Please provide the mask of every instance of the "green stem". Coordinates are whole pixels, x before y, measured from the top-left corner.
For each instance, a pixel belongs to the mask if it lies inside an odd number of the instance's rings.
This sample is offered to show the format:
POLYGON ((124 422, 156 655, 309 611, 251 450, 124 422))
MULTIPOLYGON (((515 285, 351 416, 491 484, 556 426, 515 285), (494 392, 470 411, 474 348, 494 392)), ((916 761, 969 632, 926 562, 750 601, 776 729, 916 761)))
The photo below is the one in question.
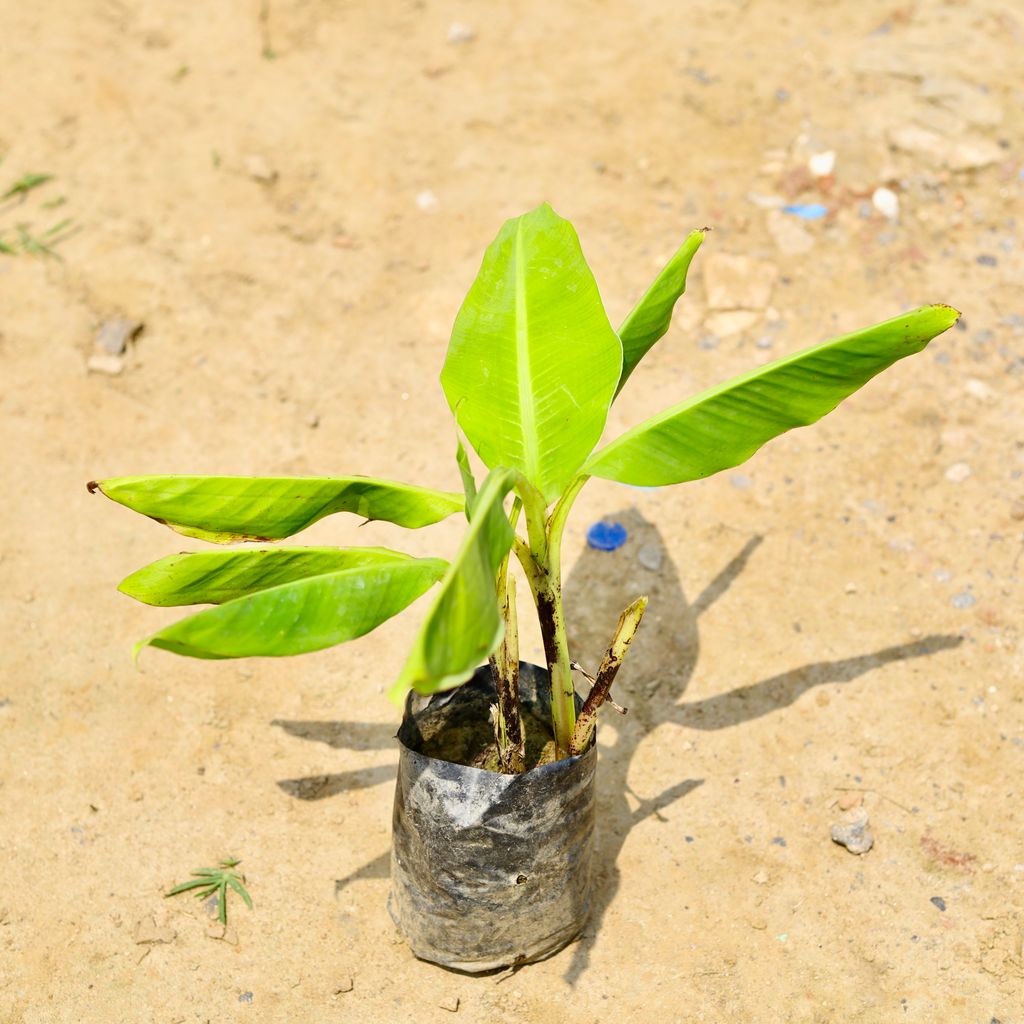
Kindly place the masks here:
POLYGON ((514 547, 528 579, 536 605, 551 687, 552 728, 559 755, 568 756, 576 722, 575 692, 572 678, 561 586, 560 546, 568 511, 587 478, 578 476, 570 485, 557 503, 551 515, 545 522, 543 501, 535 494, 523 493, 530 545, 521 544, 514 547))
POLYGON ((546 563, 548 545, 544 515, 546 506, 543 496, 521 475, 516 484, 517 493, 521 500, 522 508, 525 518, 530 551, 535 559, 542 564, 546 563))
POLYGON ((590 477, 582 475, 575 478, 557 502, 548 521, 548 547, 551 554, 551 566, 553 573, 560 583, 560 558, 562 537, 569 512, 576 498, 590 477))
POLYGON ((551 686, 551 703, 552 727, 559 755, 568 755, 575 724, 575 694, 570 663, 560 583, 546 571, 534 592, 551 686))

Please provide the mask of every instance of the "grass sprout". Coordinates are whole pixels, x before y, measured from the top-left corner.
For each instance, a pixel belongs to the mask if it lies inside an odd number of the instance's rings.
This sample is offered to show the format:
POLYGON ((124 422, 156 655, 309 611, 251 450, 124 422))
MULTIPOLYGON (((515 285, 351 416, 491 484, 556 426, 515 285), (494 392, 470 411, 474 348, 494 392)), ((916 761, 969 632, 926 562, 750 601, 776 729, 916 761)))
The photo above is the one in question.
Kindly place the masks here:
POLYGON ((192 891, 198 899, 204 900, 216 895, 218 903, 218 917, 222 925, 227 925, 227 896, 229 888, 237 892, 251 911, 253 902, 245 887, 245 876, 234 870, 241 860, 229 858, 219 862, 218 867, 197 869, 192 872, 193 878, 173 887, 164 897, 169 897, 192 891))
POLYGON ((52 180, 53 175, 42 173, 28 173, 16 180, 0 197, 0 201, 26 195, 36 188, 52 180))

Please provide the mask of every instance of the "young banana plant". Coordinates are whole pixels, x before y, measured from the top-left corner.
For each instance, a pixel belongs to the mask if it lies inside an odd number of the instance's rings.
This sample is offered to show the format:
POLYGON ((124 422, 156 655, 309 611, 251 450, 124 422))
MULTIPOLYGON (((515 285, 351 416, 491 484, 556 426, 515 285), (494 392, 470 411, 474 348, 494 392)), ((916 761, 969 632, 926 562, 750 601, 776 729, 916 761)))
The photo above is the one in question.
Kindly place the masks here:
POLYGON ((770 439, 792 428, 813 423, 896 360, 919 351, 960 317, 949 305, 927 306, 779 359, 670 407, 598 448, 610 406, 647 351, 665 334, 705 231, 692 231, 617 331, 612 328, 572 225, 545 205, 507 222, 486 252, 480 270, 457 316, 440 381, 459 428, 489 471, 478 491, 461 442, 456 453, 463 495, 359 476, 332 478, 271 478, 148 476, 103 480, 89 487, 192 538, 220 543, 284 540, 331 513, 346 512, 415 529, 463 511, 469 524, 452 559, 418 558, 380 548, 246 547, 169 556, 131 574, 119 589, 154 606, 212 604, 138 643, 201 658, 292 655, 324 648, 363 635, 440 583, 390 696, 400 701, 410 689, 426 695, 458 686, 489 658, 496 684, 495 729, 503 771, 523 770, 523 732, 518 697, 517 599, 508 560, 513 553, 522 565, 539 621, 551 686, 552 730, 560 756, 582 752, 590 742, 596 717, 647 605, 641 598, 624 612, 578 720, 562 598, 561 545, 567 517, 578 494, 591 476, 646 487, 698 480, 742 463, 770 439))

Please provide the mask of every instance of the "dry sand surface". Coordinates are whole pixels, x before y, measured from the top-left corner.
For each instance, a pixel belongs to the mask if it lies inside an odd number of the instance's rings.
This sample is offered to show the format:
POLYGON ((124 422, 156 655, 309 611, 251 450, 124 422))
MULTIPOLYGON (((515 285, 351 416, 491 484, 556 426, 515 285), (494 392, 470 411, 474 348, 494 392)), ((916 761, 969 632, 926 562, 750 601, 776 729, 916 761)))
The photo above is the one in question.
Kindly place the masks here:
MULTIPOLYGON (((55 179, 0 209, 0 241, 74 219, 53 258, 0 254, 0 410, 4 481, 0 506, 0 1018, 5 1024, 364 1021, 579 1022, 1018 1022, 1024 1019, 1021 578, 1024 567, 1024 254, 1021 240, 1024 10, 1011 0, 660 2, 283 2, 174 3, 169 0, 0 0, 0 191, 27 171, 55 179), (872 383, 823 423, 776 440, 744 467, 699 484, 651 492, 592 482, 566 536, 574 656, 594 663, 623 604, 642 591, 652 606, 617 692, 632 714, 601 724, 599 905, 580 942, 505 979, 457 976, 413 959, 385 913, 396 712, 382 694, 399 669, 423 605, 354 644, 296 660, 202 663, 148 651, 134 672, 129 644, 179 613, 142 608, 114 591, 117 580, 146 561, 194 545, 86 491, 87 479, 138 472, 367 473, 457 489, 450 419, 436 380, 454 313, 501 221, 545 199, 574 221, 616 323, 690 228, 713 226, 671 330, 614 406, 608 436, 701 387, 807 344, 936 300, 964 310, 959 327, 872 383), (194 867, 226 854, 241 857, 256 909, 234 908, 225 934, 198 902, 161 896, 194 867), (830 827, 861 807, 868 813, 875 847, 860 857, 831 842, 830 827), (122 357, 94 349, 98 325, 116 316, 145 324, 122 357), (623 522, 631 536, 614 554, 587 549, 585 527, 601 518, 623 522), (780 211, 779 202, 825 205, 818 221, 780 211)), ((302 535, 301 543, 376 543, 445 556, 462 532, 457 518, 417 534, 334 516, 302 535)))

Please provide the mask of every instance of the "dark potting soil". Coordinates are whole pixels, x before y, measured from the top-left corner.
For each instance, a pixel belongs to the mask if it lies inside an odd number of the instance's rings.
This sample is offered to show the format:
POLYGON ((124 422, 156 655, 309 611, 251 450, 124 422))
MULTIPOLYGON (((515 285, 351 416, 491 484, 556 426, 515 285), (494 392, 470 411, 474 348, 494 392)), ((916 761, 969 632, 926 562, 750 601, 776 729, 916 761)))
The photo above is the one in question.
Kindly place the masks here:
MULTIPOLYGON (((500 771, 497 746, 487 708, 475 704, 456 713, 425 716, 419 723, 422 742, 416 745, 417 751, 427 756, 454 763, 496 772, 500 771)), ((555 741, 549 723, 529 709, 523 707, 523 723, 525 735, 525 770, 556 761, 555 741)))

